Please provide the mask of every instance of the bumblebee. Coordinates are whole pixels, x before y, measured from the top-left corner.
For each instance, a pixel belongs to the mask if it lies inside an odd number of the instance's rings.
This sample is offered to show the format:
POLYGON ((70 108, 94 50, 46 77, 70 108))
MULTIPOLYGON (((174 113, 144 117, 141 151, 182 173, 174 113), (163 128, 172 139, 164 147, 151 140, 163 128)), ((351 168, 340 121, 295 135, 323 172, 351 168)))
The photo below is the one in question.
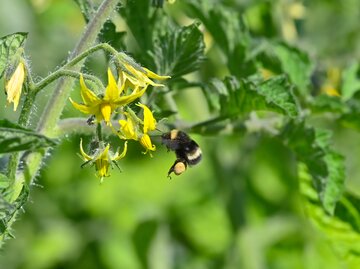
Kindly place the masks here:
POLYGON ((168 177, 170 177, 170 173, 174 173, 175 175, 179 175, 186 171, 188 165, 189 166, 196 165, 201 161, 202 157, 202 152, 198 144, 188 136, 185 132, 174 129, 169 132, 162 135, 162 143, 166 146, 169 151, 175 151, 176 157, 177 158, 174 163, 171 167, 168 172, 168 177))

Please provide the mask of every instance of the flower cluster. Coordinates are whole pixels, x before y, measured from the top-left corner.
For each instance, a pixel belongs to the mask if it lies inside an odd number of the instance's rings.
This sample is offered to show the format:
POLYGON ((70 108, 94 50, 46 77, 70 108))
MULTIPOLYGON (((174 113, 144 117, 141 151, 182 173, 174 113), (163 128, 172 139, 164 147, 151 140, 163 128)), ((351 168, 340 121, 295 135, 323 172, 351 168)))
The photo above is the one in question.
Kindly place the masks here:
POLYGON ((80 152, 83 158, 86 163, 94 164, 96 169, 96 175, 100 178, 102 183, 103 178, 109 176, 109 168, 111 164, 125 157, 127 149, 127 140, 137 140, 145 149, 145 153, 153 151, 156 149, 151 140, 149 133, 156 129, 156 121, 150 109, 145 104, 137 103, 136 105, 141 108, 139 114, 143 115, 140 117, 128 106, 145 93, 149 85, 154 86, 164 86, 153 81, 152 79, 159 80, 163 80, 169 78, 169 76, 161 76, 137 64, 126 55, 123 60, 121 69, 118 74, 117 81, 109 67, 107 72, 108 78, 108 84, 103 94, 96 94, 87 86, 83 75, 80 76, 80 86, 82 103, 77 103, 70 98, 70 101, 75 108, 83 113, 90 115, 95 119, 97 124, 101 127, 101 122, 105 122, 106 126, 112 130, 121 140, 125 140, 124 149, 121 154, 117 153, 113 154, 110 150, 110 144, 100 141, 93 154, 87 154, 83 149, 81 140, 80 145, 80 152), (119 124, 119 129, 115 128, 117 123, 112 121, 113 115, 121 118, 117 121, 119 124))

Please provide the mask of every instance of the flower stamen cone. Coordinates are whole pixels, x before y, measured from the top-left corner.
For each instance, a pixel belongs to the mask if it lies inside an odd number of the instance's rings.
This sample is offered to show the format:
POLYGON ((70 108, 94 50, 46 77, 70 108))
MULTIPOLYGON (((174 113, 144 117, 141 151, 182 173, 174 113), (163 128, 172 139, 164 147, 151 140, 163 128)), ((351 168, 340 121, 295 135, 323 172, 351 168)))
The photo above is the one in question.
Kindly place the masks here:
POLYGON ((110 144, 107 144, 104 148, 104 145, 100 146, 97 150, 96 148, 94 155, 89 155, 83 150, 82 141, 81 139, 80 142, 80 151, 81 155, 86 163, 88 162, 95 165, 96 172, 96 176, 99 177, 101 182, 102 182, 104 177, 110 177, 109 168, 112 162, 115 162, 125 157, 125 156, 127 152, 127 142, 125 142, 124 147, 124 148, 121 154, 120 155, 118 151, 114 154, 113 155, 110 151, 110 144))

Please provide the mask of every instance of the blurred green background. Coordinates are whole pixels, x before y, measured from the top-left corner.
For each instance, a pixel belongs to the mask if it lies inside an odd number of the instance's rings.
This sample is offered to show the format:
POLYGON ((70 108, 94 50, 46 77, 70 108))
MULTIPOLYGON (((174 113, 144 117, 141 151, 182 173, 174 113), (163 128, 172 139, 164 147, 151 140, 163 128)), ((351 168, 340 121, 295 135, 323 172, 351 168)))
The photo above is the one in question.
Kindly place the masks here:
MULTIPOLYGON (((13 227, 15 238, 7 241, 0 253, 0 269, 35 269, 150 268, 159 269, 182 268, 190 269, 215 268, 273 269, 292 268, 347 268, 323 236, 309 223, 304 215, 298 188, 294 155, 278 141, 258 133, 242 135, 206 137, 193 136, 203 150, 203 161, 179 177, 167 178, 166 174, 175 157, 157 142, 158 149, 152 158, 141 154, 141 148, 135 143, 130 144, 131 150, 120 164, 123 172, 113 169, 112 174, 101 186, 92 169, 80 168, 82 161, 78 156, 80 135, 68 135, 62 141, 60 146, 51 152, 33 186, 29 202, 13 227)), ((318 58, 321 66, 341 68, 360 56, 360 2, 355 0, 333 1, 324 0, 306 1, 227 1, 221 3, 244 13, 253 35, 283 39, 304 48, 318 58), (297 2, 301 11, 291 13, 288 7, 297 2)), ((73 0, 1 0, 0 5, 0 36, 19 31, 29 33, 26 49, 34 74, 43 77, 64 61, 84 29, 85 23, 78 7, 73 0)), ((359 133, 342 129, 330 120, 313 121, 335 131, 335 148, 347 157, 348 188, 360 195, 358 159, 360 152, 359 133)), ((193 90, 176 95, 182 119, 195 122, 209 117, 207 106, 199 91, 193 90)), ((16 121, 18 115, 9 107, 5 109, 5 95, 1 92, 0 105, 0 117, 16 121)), ((44 91, 34 112, 32 126, 36 124, 44 104, 51 93, 52 87, 44 91)), ((180 0, 172 6, 165 5, 165 10, 174 16, 186 21, 180 0)), ((210 49, 207 54, 211 65, 219 64, 218 53, 210 49)), ((98 59, 90 72, 103 73, 103 59, 98 59)), ((69 106, 64 110, 64 117, 81 116, 69 106)), ((212 72, 193 75, 206 79, 212 72)), ((219 69, 217 73, 226 74, 226 70, 219 69)))

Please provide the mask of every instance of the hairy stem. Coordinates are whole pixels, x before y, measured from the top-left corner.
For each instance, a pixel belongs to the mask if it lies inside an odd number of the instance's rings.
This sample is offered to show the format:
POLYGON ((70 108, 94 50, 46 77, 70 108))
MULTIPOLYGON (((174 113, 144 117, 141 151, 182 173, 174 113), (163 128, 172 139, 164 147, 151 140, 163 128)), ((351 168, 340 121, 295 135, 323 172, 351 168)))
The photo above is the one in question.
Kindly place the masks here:
MULTIPOLYGON (((31 89, 29 93, 26 96, 18 121, 19 125, 26 127, 28 124, 29 119, 31 112, 31 111, 35 98, 36 95, 32 89, 31 89)), ((11 181, 10 185, 11 187, 14 183, 14 182, 19 161, 20 152, 16 152, 11 155, 9 160, 7 176, 11 181)))
MULTIPOLYGON (((59 69, 38 83, 36 84, 36 88, 35 92, 37 93, 49 84, 63 76, 68 77, 76 78, 80 78, 80 73, 76 71, 59 69)), ((94 82, 98 88, 102 89, 104 86, 100 79, 96 77, 91 75, 83 74, 83 76, 85 80, 89 80, 94 82)))
POLYGON ((106 43, 100 43, 90 48, 72 59, 66 63, 63 67, 64 68, 66 68, 74 66, 78 63, 80 62, 91 54, 99 50, 103 50, 114 56, 116 56, 118 53, 113 47, 106 43))

